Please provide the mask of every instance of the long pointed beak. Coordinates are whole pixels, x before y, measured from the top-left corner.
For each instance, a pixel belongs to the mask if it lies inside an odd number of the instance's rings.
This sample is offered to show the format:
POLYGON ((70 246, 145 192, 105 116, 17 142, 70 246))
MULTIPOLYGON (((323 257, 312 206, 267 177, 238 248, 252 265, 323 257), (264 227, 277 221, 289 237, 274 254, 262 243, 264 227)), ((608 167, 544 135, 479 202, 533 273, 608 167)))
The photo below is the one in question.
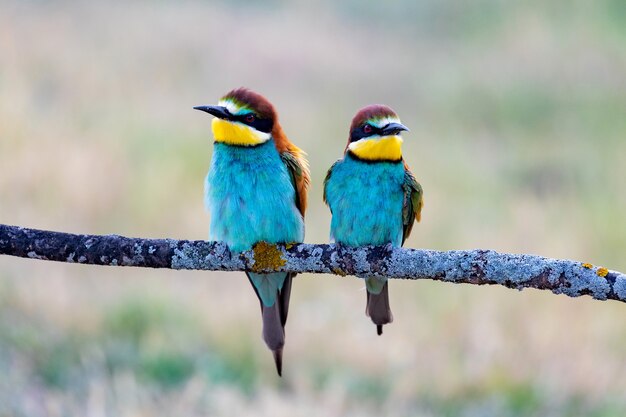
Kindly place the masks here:
POLYGON ((388 136, 397 134, 403 131, 410 131, 407 127, 400 123, 390 123, 384 127, 381 132, 381 136, 388 136))
POLYGON ((209 113, 210 114, 221 119, 228 119, 232 116, 231 114, 226 107, 220 106, 195 106, 194 109, 209 113))

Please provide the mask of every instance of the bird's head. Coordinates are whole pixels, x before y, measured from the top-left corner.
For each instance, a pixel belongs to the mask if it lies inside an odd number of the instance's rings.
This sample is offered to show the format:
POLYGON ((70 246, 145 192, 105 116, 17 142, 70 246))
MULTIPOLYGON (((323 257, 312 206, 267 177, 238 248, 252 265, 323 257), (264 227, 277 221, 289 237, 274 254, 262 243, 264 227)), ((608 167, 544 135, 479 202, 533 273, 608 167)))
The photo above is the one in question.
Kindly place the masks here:
POLYGON ((352 121, 350 129, 350 134, 346 151, 363 160, 372 161, 400 161, 402 157, 401 147, 402 143, 401 132, 410 130, 400 122, 400 120, 396 113, 388 106, 375 104, 367 106, 358 111, 352 121))
POLYGON ((215 141, 238 146, 251 146, 258 145, 267 141, 272 137, 272 131, 277 123, 276 111, 271 103, 264 96, 245 88, 238 88, 229 92, 219 100, 218 105, 198 106, 193 108, 208 113, 216 117, 212 122, 212 129, 215 141))

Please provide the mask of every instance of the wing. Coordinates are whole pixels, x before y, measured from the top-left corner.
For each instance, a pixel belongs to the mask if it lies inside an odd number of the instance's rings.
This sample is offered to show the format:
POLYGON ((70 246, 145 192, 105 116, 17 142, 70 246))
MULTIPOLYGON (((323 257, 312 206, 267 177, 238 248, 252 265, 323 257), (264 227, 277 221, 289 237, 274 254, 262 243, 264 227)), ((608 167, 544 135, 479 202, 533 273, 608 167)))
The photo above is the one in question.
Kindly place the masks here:
POLYGON ((331 177, 333 169, 341 160, 342 159, 338 160, 334 163, 333 164, 328 171, 324 180, 323 187, 323 201, 328 205, 330 209, 332 215, 332 209, 329 204, 328 202, 327 195, 327 184, 331 177))
POLYGON ((274 140, 276 148, 291 177, 292 183, 296 193, 296 205, 304 218, 307 205, 307 193, 310 182, 310 175, 308 163, 305 157, 305 152, 300 149, 291 142, 285 134, 280 124, 276 122, 272 130, 272 136, 274 140))
POLYGON ((403 243, 409 236, 415 221, 419 222, 421 219, 421 212, 423 205, 423 191, 421 185, 418 183, 407 165, 405 163, 405 176, 403 186, 404 193, 403 216, 403 243))
POLYGON ((305 157, 305 153, 294 145, 290 144, 284 151, 280 153, 281 158, 291 176, 292 183, 296 192, 296 205, 304 218, 307 205, 307 193, 310 182, 310 176, 308 163, 305 157))

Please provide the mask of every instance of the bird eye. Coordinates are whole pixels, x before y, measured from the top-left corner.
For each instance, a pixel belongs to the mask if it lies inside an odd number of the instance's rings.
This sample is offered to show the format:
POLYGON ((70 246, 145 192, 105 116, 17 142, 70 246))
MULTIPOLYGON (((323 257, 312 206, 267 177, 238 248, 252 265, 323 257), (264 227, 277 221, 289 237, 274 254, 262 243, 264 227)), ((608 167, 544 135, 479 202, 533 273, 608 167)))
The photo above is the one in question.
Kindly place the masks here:
POLYGON ((368 134, 372 132, 373 129, 371 125, 367 124, 363 126, 363 132, 368 134))
POLYGON ((249 114, 245 116, 245 121, 249 123, 250 123, 254 122, 255 118, 254 114, 250 114, 252 113, 249 114))

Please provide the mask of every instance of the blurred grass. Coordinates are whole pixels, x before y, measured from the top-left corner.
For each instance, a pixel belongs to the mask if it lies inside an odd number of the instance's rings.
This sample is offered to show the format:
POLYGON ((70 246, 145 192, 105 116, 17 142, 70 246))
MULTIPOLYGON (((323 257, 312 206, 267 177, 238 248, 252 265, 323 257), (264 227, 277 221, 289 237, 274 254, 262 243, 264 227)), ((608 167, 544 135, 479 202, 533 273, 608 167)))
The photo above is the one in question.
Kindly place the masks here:
MULTIPOLYGON (((125 379, 124 389, 126 398, 184 398, 190 386, 200 385, 202 394, 193 393, 186 407, 193 410, 205 401, 213 401, 214 387, 223 387, 245 394, 236 401, 255 403, 265 384, 273 385, 259 368, 256 349, 247 348, 257 341, 244 335, 237 338, 236 345, 213 343, 190 312, 159 300, 129 299, 107 309, 98 325, 87 330, 75 328, 56 329, 45 319, 25 316, 11 301, 14 296, 5 286, 1 293, 2 301, 0 313, 0 368, 11 377, 11 368, 19 364, 21 377, 0 382, 0 411, 6 415, 28 415, 27 400, 11 393, 39 391, 50 398, 60 397, 61 401, 79 407, 82 402, 95 395, 93 384, 112 386, 101 401, 103 410, 113 410, 117 407, 132 407, 134 401, 123 403, 124 396, 114 390, 118 379, 125 379)), ((568 394, 544 391, 537 383, 513 378, 503 369, 448 393, 426 390, 420 391, 408 402, 397 402, 393 392, 397 384, 393 372, 369 372, 356 366, 318 361, 302 377, 307 396, 332 398, 338 390, 346 405, 352 402, 377 413, 410 414, 452 416, 487 415, 510 416, 545 415, 582 416, 617 416, 624 412, 623 402, 610 399, 590 402, 583 393, 568 394)), ((44 398, 42 408, 49 408, 53 401, 44 398)), ((302 395, 303 387, 296 384, 295 395, 302 395)), ((277 389, 290 391, 294 389, 278 385, 277 389)), ((164 411, 158 408, 152 412, 164 411)))
MULTIPOLYGON (((405 141, 405 157, 425 189, 426 211, 407 245, 438 249, 483 248, 577 259, 626 271, 626 185, 622 171, 626 163, 626 11, 623 0, 503 2, 499 0, 461 1, 227 2, 68 2, 62 1, 0 1, 0 222, 67 231, 197 239, 207 237, 208 217, 202 206, 203 179, 211 156, 209 120, 190 109, 193 105, 210 103, 231 88, 245 84, 267 95, 278 108, 286 133, 309 154, 313 179, 307 223, 307 242, 326 242, 330 216, 321 201, 321 184, 326 170, 343 150, 352 113, 366 103, 383 102, 394 107, 411 130, 405 141)), ((392 282, 391 294, 395 321, 380 339, 363 314, 362 284, 354 279, 300 277, 295 284, 285 354, 285 377, 279 381, 261 340, 257 301, 241 274, 146 271, 46 264, 6 258, 0 260, 0 416, 115 415, 233 415, 622 416, 626 411, 626 332, 622 305, 545 294, 422 282, 392 282)))

